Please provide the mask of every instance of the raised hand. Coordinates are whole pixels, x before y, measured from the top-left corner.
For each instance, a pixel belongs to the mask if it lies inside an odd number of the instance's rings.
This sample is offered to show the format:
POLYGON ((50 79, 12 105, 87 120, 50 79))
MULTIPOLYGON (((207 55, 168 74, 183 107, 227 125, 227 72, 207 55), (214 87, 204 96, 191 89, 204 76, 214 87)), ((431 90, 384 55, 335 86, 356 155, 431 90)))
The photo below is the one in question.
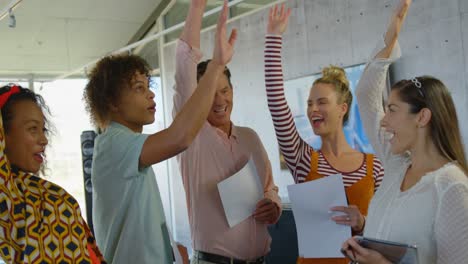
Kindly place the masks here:
POLYGON ((291 9, 289 7, 285 12, 285 6, 283 2, 280 9, 277 4, 272 8, 270 10, 269 15, 269 19, 267 29, 267 34, 282 35, 285 31, 288 24, 289 17, 291 13, 291 9))
POLYGON ((402 25, 404 22, 409 8, 411 4, 412 0, 401 0, 398 6, 395 10, 393 14, 385 36, 385 41, 386 47, 382 50, 375 56, 378 58, 386 58, 390 57, 392 51, 398 39, 399 34, 401 30, 402 25))
POLYGON ((237 37, 237 30, 233 29, 230 35, 229 39, 227 39, 226 34, 227 29, 226 28, 227 21, 228 15, 228 4, 227 0, 224 0, 224 5, 218 20, 215 39, 215 45, 214 49, 212 62, 213 62, 219 65, 225 65, 229 63, 232 58, 234 51, 233 47, 236 41, 237 37))

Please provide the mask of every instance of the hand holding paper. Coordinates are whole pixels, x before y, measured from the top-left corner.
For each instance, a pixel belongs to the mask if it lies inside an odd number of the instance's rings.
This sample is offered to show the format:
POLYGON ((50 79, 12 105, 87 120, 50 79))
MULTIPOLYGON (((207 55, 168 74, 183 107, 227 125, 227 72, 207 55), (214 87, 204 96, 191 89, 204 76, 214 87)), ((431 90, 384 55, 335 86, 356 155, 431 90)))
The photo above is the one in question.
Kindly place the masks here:
POLYGON ((351 226, 352 230, 356 232, 360 232, 363 231, 364 226, 365 222, 365 218, 361 213, 359 209, 356 205, 351 205, 347 207, 345 206, 337 206, 330 208, 330 211, 335 212, 340 212, 343 214, 334 216, 333 215, 332 220, 333 220, 338 224, 346 225, 351 226))
POLYGON ((255 164, 251 158, 248 163, 238 172, 232 176, 217 184, 228 223, 230 227, 232 227, 245 220, 253 214, 259 201, 263 198, 263 189, 258 176, 255 164))
POLYGON ((337 174, 320 179, 304 183, 288 186, 288 191, 292 206, 298 236, 299 252, 299 256, 307 258, 341 258, 343 257, 340 251, 342 242, 351 236, 351 230, 349 226, 339 225, 334 222, 331 218, 335 213, 330 213, 330 208, 337 206, 347 206, 347 201, 341 174, 337 174))
POLYGON ((268 198, 264 198, 258 202, 253 216, 257 222, 265 224, 273 224, 278 218, 280 213, 280 209, 278 207, 272 200, 268 198))

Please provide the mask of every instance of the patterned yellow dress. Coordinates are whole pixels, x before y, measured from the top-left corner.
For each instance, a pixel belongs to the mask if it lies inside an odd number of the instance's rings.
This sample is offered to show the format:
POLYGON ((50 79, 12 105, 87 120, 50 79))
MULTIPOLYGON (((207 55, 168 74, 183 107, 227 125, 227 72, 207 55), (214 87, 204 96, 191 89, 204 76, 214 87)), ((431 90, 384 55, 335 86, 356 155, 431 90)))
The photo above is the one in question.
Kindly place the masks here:
POLYGON ((5 148, 5 140, 2 119, 0 117, 0 257, 7 263, 51 263, 64 264, 68 263, 93 264, 105 262, 86 223, 82 217, 77 201, 61 187, 31 174, 12 168, 4 152, 5 148))

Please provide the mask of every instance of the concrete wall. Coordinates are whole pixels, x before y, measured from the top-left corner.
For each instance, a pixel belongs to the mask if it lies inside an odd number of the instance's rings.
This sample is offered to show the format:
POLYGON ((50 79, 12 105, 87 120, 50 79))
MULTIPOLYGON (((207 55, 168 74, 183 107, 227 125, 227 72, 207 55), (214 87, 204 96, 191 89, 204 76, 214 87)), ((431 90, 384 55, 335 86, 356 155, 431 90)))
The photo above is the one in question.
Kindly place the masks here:
MULTIPOLYGON (((389 16, 398 1, 352 0, 294 0, 287 3, 294 9, 288 30, 284 37, 284 65, 286 81, 310 75, 319 72, 321 68, 330 64, 348 66, 366 62, 378 39, 385 31, 389 16)), ((468 47, 468 0, 414 0, 400 39, 404 57, 394 66, 394 77, 398 79, 412 77, 416 75, 431 74, 443 80, 450 89, 455 100, 460 120, 466 120, 468 83, 467 79, 468 47)), ((263 74, 263 46, 267 15, 267 10, 233 22, 228 26, 238 28, 240 33, 235 56, 230 66, 233 75, 234 93, 234 108, 232 118, 235 124, 252 127, 260 135, 271 160, 276 183, 281 187, 280 192, 282 196, 286 196, 286 185, 293 182, 287 172, 280 170, 278 148, 266 102, 263 74)), ((190 236, 188 227, 184 191, 175 158, 169 162, 171 174, 173 226, 177 240, 189 244, 190 236)), ((172 120, 171 113, 172 106, 175 44, 165 45, 162 60, 162 74, 164 90, 164 105, 167 123, 172 120)), ((211 55, 214 31, 202 34, 202 47, 207 59, 211 55)), ((468 146, 468 122, 461 123, 465 146, 468 146)))

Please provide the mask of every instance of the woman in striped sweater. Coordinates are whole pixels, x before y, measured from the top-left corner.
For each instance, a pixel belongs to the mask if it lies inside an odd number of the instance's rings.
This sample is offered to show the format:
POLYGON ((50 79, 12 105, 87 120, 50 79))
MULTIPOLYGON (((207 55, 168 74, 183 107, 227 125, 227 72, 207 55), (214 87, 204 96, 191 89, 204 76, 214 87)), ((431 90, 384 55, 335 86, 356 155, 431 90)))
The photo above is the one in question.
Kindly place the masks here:
MULTIPOLYGON (((301 139, 298 133, 290 110, 285 99, 281 49, 282 45, 282 35, 286 28, 291 11, 289 8, 286 12, 284 5, 280 8, 276 6, 270 10, 265 47, 265 78, 269 109, 271 114, 281 151, 296 183, 300 183, 340 173, 343 177, 347 197, 350 205, 331 208, 330 210, 344 212, 345 216, 336 216, 332 218, 337 224, 347 225, 351 227, 355 235, 363 232, 368 205, 383 176, 383 168, 381 162, 373 155, 360 152, 352 148, 346 141, 343 128, 348 119, 352 96, 344 70, 338 67, 331 66, 323 70, 323 76, 313 83, 307 102, 307 114, 315 134, 321 137, 322 145, 321 149, 314 149, 301 139)), ((310 259, 299 258, 297 263, 347 263, 346 258, 310 259)))

